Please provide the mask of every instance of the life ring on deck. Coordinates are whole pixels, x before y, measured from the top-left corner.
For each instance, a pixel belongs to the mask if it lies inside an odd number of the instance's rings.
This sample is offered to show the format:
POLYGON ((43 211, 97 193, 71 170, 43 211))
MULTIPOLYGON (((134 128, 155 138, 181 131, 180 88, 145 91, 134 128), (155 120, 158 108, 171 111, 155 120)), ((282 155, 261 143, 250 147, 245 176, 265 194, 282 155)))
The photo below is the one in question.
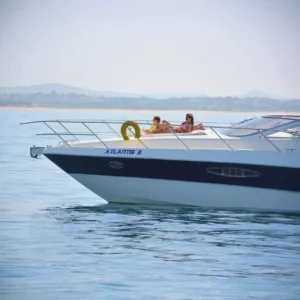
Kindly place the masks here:
POLYGON ((122 136, 125 141, 130 140, 130 138, 128 134, 128 127, 132 127, 134 129, 135 133, 135 138, 139 139, 142 135, 141 133, 141 129, 139 125, 136 122, 132 121, 126 121, 126 122, 122 124, 121 128, 121 132, 122 136))

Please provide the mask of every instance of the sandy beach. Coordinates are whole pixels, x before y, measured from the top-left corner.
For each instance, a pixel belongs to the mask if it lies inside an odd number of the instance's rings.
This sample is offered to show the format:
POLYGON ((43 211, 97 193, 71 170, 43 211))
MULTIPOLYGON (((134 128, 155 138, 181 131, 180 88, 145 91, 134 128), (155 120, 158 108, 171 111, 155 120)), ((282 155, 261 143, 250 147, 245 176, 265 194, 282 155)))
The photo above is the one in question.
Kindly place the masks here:
POLYGON ((262 114, 268 115, 269 114, 295 115, 299 115, 300 112, 279 112, 271 111, 273 112, 263 111, 220 111, 198 110, 187 110, 189 111, 183 110, 143 110, 135 109, 137 110, 117 109, 112 109, 90 108, 68 108, 34 107, 24 107, 10 106, 12 107, 6 106, 0 106, 0 110, 29 110, 33 111, 46 110, 56 110, 61 111, 65 110, 70 111, 98 111, 110 113, 117 112, 122 112, 126 113, 130 112, 143 113, 154 113, 154 114, 158 112, 163 113, 182 113, 184 114, 188 112, 190 113, 199 114, 250 114, 248 113, 261 115, 262 114))

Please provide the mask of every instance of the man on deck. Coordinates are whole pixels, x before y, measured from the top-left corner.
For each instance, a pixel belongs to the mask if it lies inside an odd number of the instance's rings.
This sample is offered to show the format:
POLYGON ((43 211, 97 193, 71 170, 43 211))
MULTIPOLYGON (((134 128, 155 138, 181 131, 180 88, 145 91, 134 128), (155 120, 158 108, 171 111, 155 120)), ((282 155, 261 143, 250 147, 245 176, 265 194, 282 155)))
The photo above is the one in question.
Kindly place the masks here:
POLYGON ((153 124, 150 128, 150 130, 142 130, 147 134, 149 134, 158 133, 163 130, 162 129, 161 124, 160 125, 161 120, 159 116, 154 116, 153 119, 153 124))

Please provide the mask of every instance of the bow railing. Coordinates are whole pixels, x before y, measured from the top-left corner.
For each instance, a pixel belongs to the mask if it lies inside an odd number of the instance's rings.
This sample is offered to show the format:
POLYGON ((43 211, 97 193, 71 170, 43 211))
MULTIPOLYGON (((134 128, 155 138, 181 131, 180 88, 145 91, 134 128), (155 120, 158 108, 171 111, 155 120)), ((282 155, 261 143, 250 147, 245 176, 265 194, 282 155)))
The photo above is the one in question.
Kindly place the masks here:
MULTIPOLYGON (((40 121, 21 123, 21 125, 43 123, 51 132, 37 133, 37 135, 48 136, 56 136, 62 140, 63 145, 70 147, 76 146, 76 142, 81 142, 80 137, 88 136, 89 137, 93 137, 101 143, 106 148, 110 148, 107 144, 106 140, 103 136, 108 134, 119 138, 121 137, 120 130, 120 125, 124 124, 124 121, 120 120, 44 120, 40 121), (70 125, 80 125, 87 131, 74 131, 69 128, 70 125), (99 131, 91 126, 99 125, 105 125, 105 131, 99 131), (60 131, 54 126, 55 124, 65 131, 60 131), (69 139, 65 137, 72 137, 72 140, 69 139)), ((268 135, 271 133, 282 132, 290 133, 289 130, 279 130, 258 128, 240 127, 232 127, 237 123, 217 122, 202 122, 205 126, 205 130, 211 130, 216 138, 220 139, 229 150, 236 150, 230 144, 231 139, 223 135, 221 131, 225 129, 243 130, 254 131, 248 135, 253 135, 255 134, 269 143, 275 149, 273 150, 282 151, 280 149, 272 140, 268 135), (226 126, 220 126, 223 124, 229 124, 226 126)), ((144 139, 150 136, 157 135, 173 135, 188 151, 190 149, 186 142, 187 137, 195 136, 194 132, 184 133, 176 132, 175 128, 180 127, 180 123, 177 121, 173 121, 168 124, 161 124, 168 129, 169 133, 146 134, 136 139, 142 144, 144 148, 150 148, 145 144, 144 139)), ((152 125, 152 122, 147 120, 136 120, 135 122, 139 125, 143 125, 147 126, 152 125)), ((129 131, 133 137, 135 135, 129 127, 129 131)), ((193 126, 184 124, 186 127, 193 126)), ((299 133, 296 137, 300 137, 299 133)))

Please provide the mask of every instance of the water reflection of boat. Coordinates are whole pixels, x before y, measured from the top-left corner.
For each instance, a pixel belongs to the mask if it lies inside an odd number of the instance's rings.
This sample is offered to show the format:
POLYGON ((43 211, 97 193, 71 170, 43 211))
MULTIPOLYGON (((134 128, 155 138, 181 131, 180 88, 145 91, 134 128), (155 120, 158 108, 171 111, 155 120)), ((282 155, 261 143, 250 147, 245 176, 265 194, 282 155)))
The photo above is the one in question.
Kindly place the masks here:
POLYGON ((190 205, 208 207, 254 209, 288 211, 300 211, 300 116, 269 115, 244 121, 238 124, 226 127, 206 125, 206 131, 199 130, 188 133, 171 133, 141 136, 135 132, 135 138, 127 140, 124 136, 116 138, 104 138, 91 127, 97 125, 107 125, 114 134, 118 134, 113 127, 124 123, 119 121, 91 121, 57 120, 30 122, 31 123, 45 123, 52 131, 43 135, 56 135, 63 141, 53 146, 31 148, 31 157, 38 157, 42 154, 71 176, 89 189, 109 202, 116 203, 175 205, 190 205), (69 124, 80 124, 89 132, 75 132, 68 129, 69 124), (94 136, 95 140, 83 141, 78 139, 79 136, 94 136), (53 123, 61 125, 66 131, 62 132, 53 129, 53 123), (64 136, 71 136, 76 139, 70 142, 64 136))

